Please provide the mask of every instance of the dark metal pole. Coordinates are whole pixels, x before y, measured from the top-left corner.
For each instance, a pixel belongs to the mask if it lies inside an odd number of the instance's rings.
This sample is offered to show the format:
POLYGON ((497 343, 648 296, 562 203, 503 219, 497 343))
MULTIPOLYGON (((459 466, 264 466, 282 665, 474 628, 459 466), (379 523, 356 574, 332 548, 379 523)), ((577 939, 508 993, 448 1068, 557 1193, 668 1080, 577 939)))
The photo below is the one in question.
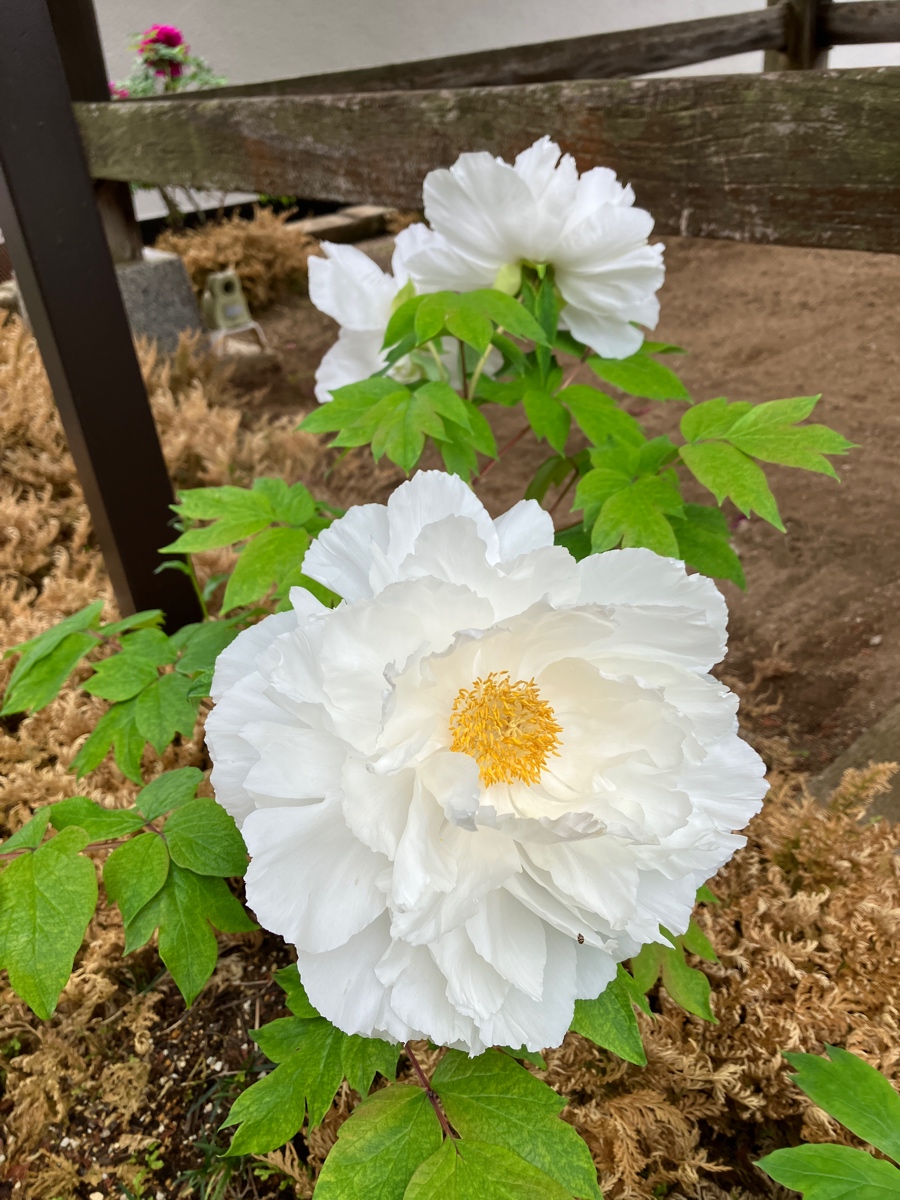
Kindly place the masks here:
POLYGON ((202 617, 190 580, 178 570, 154 574, 160 560, 156 550, 172 538, 168 522, 172 491, 79 138, 46 0, 0 0, 0 222, 51 385, 121 612, 160 607, 166 612, 170 629, 202 617))

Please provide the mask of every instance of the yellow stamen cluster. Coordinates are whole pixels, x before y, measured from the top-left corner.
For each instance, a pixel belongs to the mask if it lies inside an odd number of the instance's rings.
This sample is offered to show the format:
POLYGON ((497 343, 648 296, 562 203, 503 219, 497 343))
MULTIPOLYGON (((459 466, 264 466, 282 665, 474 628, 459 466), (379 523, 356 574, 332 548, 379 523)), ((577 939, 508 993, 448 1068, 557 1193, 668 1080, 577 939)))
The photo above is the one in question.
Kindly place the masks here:
POLYGON ((451 750, 471 755, 479 765, 481 782, 486 786, 521 781, 530 784, 538 782, 549 757, 558 754, 562 729, 556 721, 551 705, 541 698, 534 680, 510 682, 509 672, 491 672, 485 679, 477 678, 469 689, 462 688, 454 700, 450 722, 451 750))

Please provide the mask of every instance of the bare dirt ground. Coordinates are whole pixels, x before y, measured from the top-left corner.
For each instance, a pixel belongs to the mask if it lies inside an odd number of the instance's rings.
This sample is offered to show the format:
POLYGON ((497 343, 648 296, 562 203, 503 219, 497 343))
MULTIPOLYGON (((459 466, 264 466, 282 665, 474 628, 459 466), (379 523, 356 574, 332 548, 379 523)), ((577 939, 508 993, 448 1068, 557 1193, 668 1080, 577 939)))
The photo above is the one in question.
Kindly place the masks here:
MULTIPOLYGON (((893 256, 669 238, 659 337, 686 348, 687 356, 667 360, 680 372, 696 401, 719 395, 756 401, 822 392, 815 418, 837 429, 860 446, 837 466, 843 482, 786 468, 767 469, 788 531, 785 536, 756 518, 749 522, 730 511, 748 582, 747 592, 723 583, 731 612, 731 647, 726 671, 748 680, 767 659, 773 699, 782 698, 779 710, 768 718, 773 731, 786 734, 801 765, 814 772, 824 767, 900 698, 900 629, 894 616, 900 608, 900 531, 896 464, 900 461, 900 399, 897 382, 900 362, 900 261, 893 256)), ((337 329, 302 296, 272 308, 262 320, 279 361, 246 373, 252 408, 281 412, 311 407, 315 368, 337 329)), ((485 476, 477 489, 493 512, 500 512, 517 500, 548 450, 530 437, 485 476)), ((674 429, 684 406, 627 401, 654 434, 674 429)), ((521 427, 521 413, 500 408, 491 414, 500 445, 521 427)), ((360 481, 381 500, 401 476, 387 467, 360 481)), ((390 238, 362 244, 385 268, 389 264, 390 238)), ((572 522, 563 507, 558 514, 561 525, 572 522)))

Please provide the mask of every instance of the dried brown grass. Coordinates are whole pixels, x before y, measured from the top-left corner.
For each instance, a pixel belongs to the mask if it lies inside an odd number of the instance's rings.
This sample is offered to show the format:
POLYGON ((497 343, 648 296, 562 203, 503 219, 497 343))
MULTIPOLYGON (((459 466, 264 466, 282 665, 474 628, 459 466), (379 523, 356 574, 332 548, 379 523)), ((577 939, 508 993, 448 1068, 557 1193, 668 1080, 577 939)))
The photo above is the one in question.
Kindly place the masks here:
POLYGON ((158 249, 177 253, 184 261, 196 293, 202 294, 210 273, 230 268, 237 270, 251 310, 261 311, 287 291, 306 288, 308 257, 317 251, 316 241, 288 223, 294 209, 277 215, 267 208, 256 206, 251 220, 235 214, 226 220, 210 222, 192 229, 162 232, 156 243, 158 249))
MULTIPOLYGON (((666 1188, 691 1200, 779 1194, 750 1165, 765 1150, 786 1141, 845 1139, 845 1135, 791 1084, 780 1052, 786 1048, 820 1052, 825 1041, 850 1047, 895 1080, 900 1079, 900 884, 897 863, 900 834, 894 826, 859 819, 865 803, 886 784, 890 766, 848 776, 826 808, 807 798, 792 775, 789 748, 761 741, 780 781, 749 833, 749 843, 712 885, 722 901, 700 918, 720 955, 720 965, 706 966, 719 1023, 713 1027, 683 1013, 659 990, 655 1020, 641 1018, 649 1060, 644 1070, 618 1061, 575 1035, 548 1056, 547 1080, 570 1100, 565 1115, 588 1140, 608 1200, 633 1200, 666 1188)), ((158 1114, 165 1087, 153 1073, 169 1034, 159 1014, 180 1010, 165 979, 138 995, 122 954, 122 931, 116 914, 102 909, 92 923, 74 975, 51 1022, 41 1023, 0 983, 0 1068, 7 1073, 0 1115, 4 1177, 29 1197, 87 1196, 105 1174, 132 1187, 148 1139, 146 1113, 158 1114), (107 1130, 105 1167, 84 1166, 85 1129, 107 1130), (83 1147, 77 1152, 61 1143, 69 1135, 83 1147)), ((0 632, 4 647, 28 637, 102 594, 115 611, 73 468, 33 341, 14 320, 0 330, 0 632)), ((347 502, 382 496, 393 480, 347 458, 327 481, 315 441, 292 433, 293 419, 247 421, 225 370, 186 341, 172 361, 142 350, 141 358, 168 463, 180 486, 248 481, 262 473, 305 479, 321 496, 347 502)), ((16 829, 37 807, 72 794, 75 781, 65 768, 102 710, 100 702, 69 686, 51 707, 15 727, 0 723, 0 827, 16 829)), ((308 1169, 318 1170, 354 1100, 345 1087, 321 1129, 310 1135, 304 1164, 286 1150, 271 1162, 303 1197, 310 1195, 308 1169)), ((241 996, 241 977, 252 948, 234 941, 209 987, 211 1016, 221 997, 241 996)), ((135 788, 107 763, 77 787, 110 807, 130 802, 135 788)), ((745 689, 745 716, 764 722, 771 683, 785 667, 772 660, 745 689)), ((164 765, 206 764, 200 727, 194 740, 168 752, 164 765)), ((184 1154, 183 1134, 161 1152, 184 1154)), ((150 750, 144 766, 150 775, 161 767, 150 750)))

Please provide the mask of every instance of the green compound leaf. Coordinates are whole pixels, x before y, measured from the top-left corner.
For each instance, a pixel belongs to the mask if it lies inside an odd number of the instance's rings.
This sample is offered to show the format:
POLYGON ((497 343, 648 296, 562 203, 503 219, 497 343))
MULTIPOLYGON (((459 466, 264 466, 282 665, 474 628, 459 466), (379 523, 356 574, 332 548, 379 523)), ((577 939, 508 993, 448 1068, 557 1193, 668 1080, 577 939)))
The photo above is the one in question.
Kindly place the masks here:
POLYGON ((482 289, 469 294, 469 299, 478 301, 482 311, 498 325, 513 336, 534 342, 540 345, 548 344, 546 335, 541 325, 527 310, 523 305, 501 291, 494 289, 482 289))
POLYGON ((675 948, 655 943, 645 945, 637 956, 631 960, 632 974, 641 991, 646 992, 661 975, 663 984, 673 1001, 688 1012, 714 1024, 718 1023, 710 1004, 711 989, 707 976, 701 971, 688 965, 684 957, 683 938, 675 938, 675 948))
POLYGON ((162 610, 145 610, 111 623, 101 626, 98 631, 106 637, 112 637, 132 630, 160 625, 164 619, 164 614, 162 610))
POLYGON ((681 419, 680 430, 685 439, 690 442, 725 437, 737 420, 753 409, 753 405, 748 402, 738 402, 730 403, 725 397, 718 397, 695 405, 686 412, 681 419))
POLYGON ((625 548, 645 547, 661 555, 678 558, 678 543, 672 527, 666 517, 681 515, 683 506, 674 472, 668 472, 662 476, 649 475, 641 477, 612 494, 603 504, 593 526, 591 536, 592 548, 596 551, 608 550, 620 544, 625 548))
POLYGON ((564 454, 571 423, 571 415, 568 409, 563 406, 556 397, 541 389, 530 389, 525 393, 523 402, 526 414, 534 432, 538 439, 546 439, 550 446, 560 454, 564 454))
POLYGON ((285 1003, 291 1013, 298 1017, 309 1019, 314 1019, 321 1016, 309 1001, 301 981, 296 963, 274 971, 274 979, 286 994, 285 1003))
POLYGON ((176 670, 181 674, 192 676, 212 671, 219 655, 235 639, 239 632, 238 623, 242 618, 234 618, 227 620, 213 620, 184 627, 170 639, 180 653, 176 663, 176 670))
POLYGON ((376 1038, 368 1038, 356 1035, 345 1035, 341 1053, 343 1071, 349 1085, 364 1098, 371 1087, 376 1074, 380 1074, 390 1081, 396 1078, 399 1055, 399 1046, 376 1038))
POLYGON ((142 657, 123 652, 94 664, 95 673, 82 687, 90 694, 115 702, 128 700, 139 694, 143 689, 158 679, 156 664, 142 657))
POLYGON ((97 638, 88 632, 72 632, 57 640, 50 650, 35 657, 29 657, 24 653, 14 672, 7 690, 0 716, 12 713, 40 711, 56 698, 67 679, 83 657, 99 644, 97 638))
POLYGON ((722 511, 710 505, 684 505, 681 516, 670 515, 668 519, 677 539, 678 547, 677 557, 711 578, 729 579, 742 588, 746 588, 746 580, 740 560, 730 544, 730 532, 727 521, 722 511))
POLYGON ((646 1065, 647 1060, 633 1006, 635 1002, 631 988, 621 979, 628 973, 620 966, 616 977, 596 1000, 576 1000, 572 1029, 596 1044, 610 1051, 626 1061, 642 1066, 646 1065))
POLYGON ((263 477, 253 480, 252 491, 256 493, 262 493, 268 501, 275 519, 293 526, 303 526, 316 515, 316 503, 312 495, 303 483, 299 482, 289 486, 283 479, 276 477, 263 477))
POLYGON ((119 641, 124 655, 144 660, 156 667, 170 664, 175 661, 176 653, 172 640, 158 628, 147 628, 124 634, 119 641))
POLYGON ((10 851, 21 849, 35 849, 40 845, 50 819, 52 806, 45 806, 37 811, 17 832, 0 845, 0 853, 5 854, 10 851))
POLYGON ((248 860, 246 847, 233 819, 214 799, 198 798, 189 801, 172 813, 164 826, 164 834, 172 860, 180 866, 201 875, 220 876, 243 876, 247 868, 248 860))
POLYGON ((611 437, 630 445, 639 447, 647 440, 640 426, 635 418, 618 407, 612 399, 594 388, 583 385, 573 385, 557 393, 556 399, 566 405, 579 426, 592 443, 597 446, 603 446, 611 437))
POLYGON ((48 809, 53 827, 59 832, 70 826, 76 826, 84 830, 91 842, 122 837, 142 827, 144 823, 143 818, 132 809, 108 810, 87 797, 77 796, 55 803, 48 809))
POLYGON ((182 517, 197 520, 215 520, 225 518, 235 520, 266 517, 271 520, 274 514, 270 500, 264 487, 250 489, 234 486, 222 486, 186 490, 178 492, 178 503, 171 507, 182 517))
POLYGON ((494 331, 493 323, 481 310, 479 303, 462 303, 447 312, 446 327, 450 334, 474 348, 478 353, 482 353, 489 347, 494 331))
POLYGON ((75 958, 96 905, 98 892, 94 864, 78 852, 84 848, 86 837, 81 830, 70 827, 36 850, 28 851, 12 861, 0 875, 0 964, 7 970, 12 988, 42 1020, 49 1019, 70 976, 75 958))
POLYGON ((203 772, 194 767, 186 767, 164 772, 139 792, 134 803, 147 821, 151 821, 162 815, 187 803, 194 798, 197 788, 203 779, 203 772))
POLYGON ((699 482, 713 493, 719 504, 730 498, 737 508, 747 516, 755 512, 783 533, 784 529, 776 503, 762 470, 752 459, 735 447, 722 442, 705 442, 681 446, 679 453, 685 464, 699 482))
POLYGON ((900 1196, 900 1171, 890 1163, 872 1157, 864 1151, 840 1145, 818 1144, 778 1150, 757 1161, 756 1165, 774 1180, 786 1187, 802 1193, 806 1200, 890 1200, 900 1196))
POLYGON ((145 740, 136 725, 136 700, 130 700, 123 703, 113 705, 102 717, 71 763, 71 768, 79 778, 93 770, 100 764, 112 747, 117 765, 126 777, 137 783, 142 782, 141 763, 145 740))
POLYGON ((136 697, 134 716, 138 732, 160 755, 179 732, 188 738, 192 736, 197 716, 198 702, 190 698, 191 684, 189 679, 177 673, 172 673, 159 678, 136 697))
POLYGON ((841 1048, 826 1046, 828 1057, 798 1053, 786 1053, 785 1057, 796 1072, 792 1080, 818 1107, 822 1108, 858 1137, 874 1146, 896 1161, 900 1163, 900 1097, 886 1078, 874 1068, 857 1056, 841 1048))
POLYGON ((407 1084, 398 1084, 379 1091, 359 1105, 339 1130, 337 1142, 327 1157, 316 1185, 316 1200, 402 1200, 417 1168, 440 1149, 442 1132, 433 1108, 422 1088, 407 1084))
POLYGON ((254 537, 242 550, 227 585, 222 605, 223 613, 261 601, 273 587, 280 587, 288 577, 299 572, 305 554, 310 544, 310 534, 304 529, 280 526, 268 529, 254 537))
POLYGON ((165 884, 169 870, 169 855, 164 841, 158 834, 147 832, 127 841, 111 853, 103 866, 103 878, 108 898, 119 906, 125 925, 130 924, 142 909, 156 896, 165 884))
POLYGON ((556 532, 554 536, 554 544, 565 548, 578 562, 589 556, 592 551, 589 531, 585 530, 584 523, 579 524, 556 532))
POLYGON ((561 1194, 578 1196, 584 1200, 600 1197, 595 1171, 588 1148, 572 1126, 558 1118, 565 1101, 506 1054, 492 1050, 473 1059, 452 1049, 442 1058, 433 1075, 432 1086, 437 1093, 452 1125, 463 1139, 460 1149, 463 1154, 471 1138, 506 1148, 527 1161, 543 1177, 549 1196, 557 1186, 561 1194))
POLYGON ((168 545, 160 548, 160 553, 195 553, 228 546, 252 536, 271 524, 273 519, 271 510, 263 513, 249 514, 245 516, 225 517, 208 526, 188 530, 168 545))
POLYGON ((187 1004, 191 1005, 215 969, 218 950, 212 926, 223 932, 245 932, 257 928, 222 879, 198 875, 171 862, 165 884, 126 926, 126 954, 144 944, 159 926, 158 946, 161 959, 172 975, 187 1004))
POLYGON ((625 359, 604 359, 593 355, 587 360, 590 367, 600 378, 625 393, 636 397, 660 401, 675 400, 690 401, 690 395, 677 375, 669 368, 651 358, 645 353, 637 353, 625 359))
POLYGON ((403 1200, 487 1200, 571 1200, 571 1193, 519 1156, 503 1146, 484 1142, 463 1140, 458 1142, 448 1139, 443 1146, 417 1169, 404 1195, 403 1200))

